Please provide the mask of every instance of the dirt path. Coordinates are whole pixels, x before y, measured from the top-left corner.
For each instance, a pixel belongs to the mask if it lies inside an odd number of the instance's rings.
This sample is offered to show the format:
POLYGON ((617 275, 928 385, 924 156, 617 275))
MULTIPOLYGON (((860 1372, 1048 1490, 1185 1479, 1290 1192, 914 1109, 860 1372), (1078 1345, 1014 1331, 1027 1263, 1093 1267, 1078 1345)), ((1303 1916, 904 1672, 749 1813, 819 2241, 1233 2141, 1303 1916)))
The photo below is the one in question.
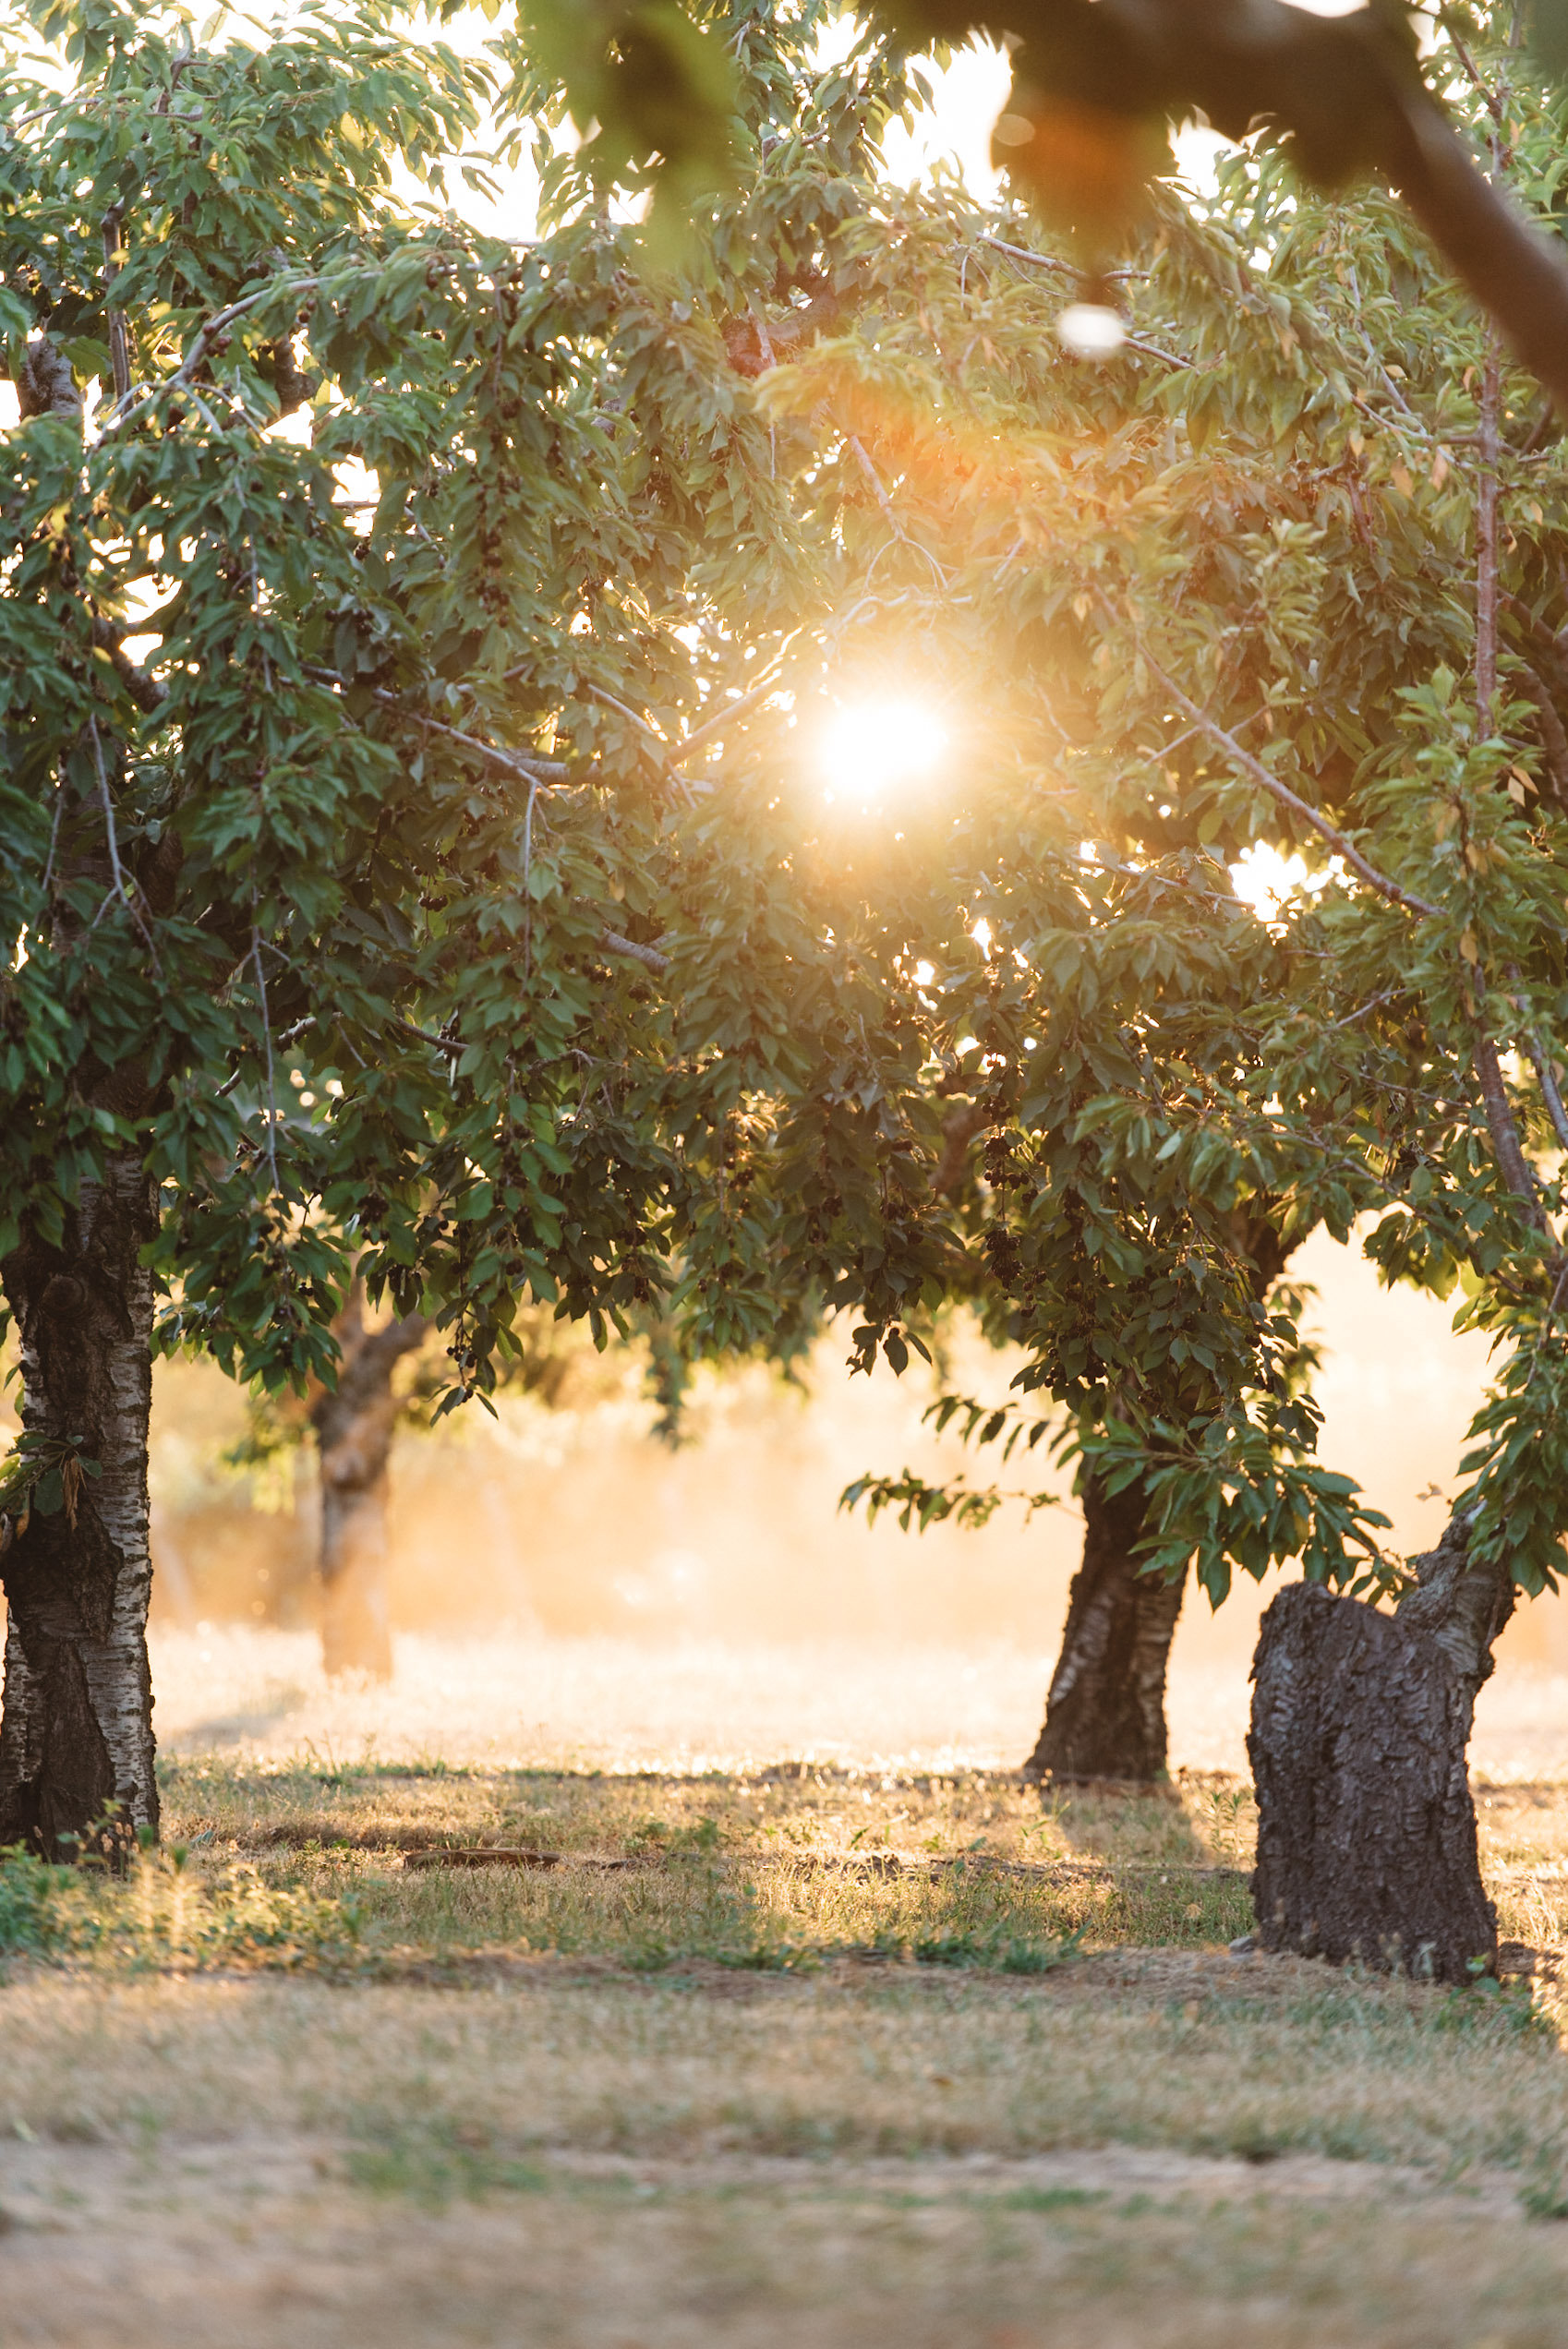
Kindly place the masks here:
POLYGON ((454 2178, 375 2168, 375 2150, 300 2136, 250 2135, 222 2143, 148 2141, 141 2148, 11 2142, 0 2149, 0 2343, 18 2349, 860 2349, 881 2340, 922 2349, 1191 2349, 1234 2334, 1298 2349, 1355 2342, 1370 2349, 1458 2348, 1484 2336, 1499 2349, 1539 2349, 1561 2340, 1568 2231, 1532 2228, 1520 2217, 1516 2177, 1488 2174, 1444 2190, 1417 2172, 1290 2154, 1265 2164, 1128 2147, 1000 2159, 830 2161, 769 2157, 627 2161, 601 2154, 550 2155, 487 2182, 479 2148, 467 2192, 443 2199, 454 2178))

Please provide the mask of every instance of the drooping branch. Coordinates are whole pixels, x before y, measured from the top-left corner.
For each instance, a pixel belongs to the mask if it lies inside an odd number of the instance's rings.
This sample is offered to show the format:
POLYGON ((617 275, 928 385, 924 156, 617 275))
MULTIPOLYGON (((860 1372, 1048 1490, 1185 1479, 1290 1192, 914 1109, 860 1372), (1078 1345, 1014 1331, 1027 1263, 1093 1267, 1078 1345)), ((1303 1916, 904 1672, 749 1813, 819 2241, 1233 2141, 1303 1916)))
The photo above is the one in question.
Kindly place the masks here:
MULTIPOLYGON (((1440 908, 1405 890, 1364 858, 1349 840, 1248 753, 1232 735, 1188 697, 1154 658, 1140 645, 1149 666, 1191 721, 1258 786, 1302 819, 1330 843, 1359 876, 1387 899, 1420 918, 1440 918, 1440 908)), ((1471 1054, 1498 1167, 1507 1188, 1519 1202, 1532 1226, 1555 1247, 1555 1235, 1546 1216, 1508 1099, 1495 1044, 1477 1018, 1471 1054)))
MULTIPOLYGON (((1401 11, 1376 6, 1329 18, 1278 0, 1008 0, 1006 8, 970 0, 882 0, 883 12, 949 38, 972 29, 1017 41, 1015 106, 1028 115, 1031 88, 1130 126, 1201 114, 1225 137, 1240 141, 1261 121, 1291 135, 1294 152, 1309 179, 1328 187, 1376 174, 1393 187, 1521 361, 1568 412, 1568 259, 1488 177, 1425 82, 1401 11)), ((1049 162, 1039 129, 1009 157, 1027 182, 1037 141, 1043 166, 1049 162)))
POLYGON ((1436 917, 1440 909, 1405 889, 1369 861, 1347 837, 1281 781, 1238 742, 1235 736, 1187 695, 1141 643, 1142 657, 1190 721, 1255 784, 1324 839, 1359 877, 1388 901, 1421 917, 1436 917))

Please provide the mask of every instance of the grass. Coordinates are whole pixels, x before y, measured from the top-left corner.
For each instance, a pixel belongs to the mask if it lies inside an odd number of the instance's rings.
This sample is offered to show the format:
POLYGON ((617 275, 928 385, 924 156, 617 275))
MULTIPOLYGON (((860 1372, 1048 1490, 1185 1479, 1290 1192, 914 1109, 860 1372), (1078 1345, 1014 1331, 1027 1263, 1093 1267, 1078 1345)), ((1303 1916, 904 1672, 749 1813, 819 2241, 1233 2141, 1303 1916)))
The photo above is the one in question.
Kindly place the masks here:
POLYGON ((248 1871, 258 1888, 342 1907, 352 1927, 332 1933, 325 1908, 319 1914, 332 1962, 366 1968, 461 1961, 483 1951, 608 1961, 646 1972, 695 1959, 781 1971, 805 1969, 844 1956, 1038 1973, 1091 1945, 1204 1945, 1230 1940, 1251 1922, 1244 1878, 1248 1797, 1206 1778, 1141 1798, 1092 1789, 1048 1796, 983 1772, 934 1777, 791 1765, 749 1777, 448 1769, 433 1759, 423 1770, 305 1757, 284 1766, 247 1771, 214 1761, 173 1764, 166 1770, 167 1828, 198 1873, 248 1871), (551 1868, 415 1869, 404 1863, 411 1849, 520 1846, 559 1855, 551 1868))
MULTIPOLYGON (((1554 1980, 1454 1992, 1226 1950, 1247 1925, 1251 1802, 1235 1781, 1193 1776, 1155 1795, 1028 1789, 1005 1777, 784 1767, 742 1777, 383 1766, 309 1754, 264 1769, 192 1759, 165 1769, 166 1845, 121 1881, 9 1861, 0 1874, 0 2219, 6 2271, 0 2343, 312 2349, 477 2342, 645 2349, 832 2348, 880 2336, 959 2349, 1198 2344, 1227 2331, 1290 2348, 1556 2349, 1568 2261, 1568 2076, 1554 1980), (411 1850, 504 1843, 560 1854, 549 1870, 414 1869, 411 1850)), ((1498 1787, 1481 1792, 1483 1843, 1507 1933, 1539 1946, 1562 1941, 1568 1792, 1498 1787)))

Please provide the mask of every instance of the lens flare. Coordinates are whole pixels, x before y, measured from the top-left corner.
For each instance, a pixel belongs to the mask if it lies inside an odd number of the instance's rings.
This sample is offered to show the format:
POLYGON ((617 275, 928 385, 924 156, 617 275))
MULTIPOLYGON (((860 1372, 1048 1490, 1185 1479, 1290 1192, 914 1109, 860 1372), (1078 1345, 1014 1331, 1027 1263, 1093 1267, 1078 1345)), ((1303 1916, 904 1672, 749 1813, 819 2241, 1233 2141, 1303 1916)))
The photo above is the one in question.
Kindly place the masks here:
POLYGON ((1120 349, 1126 339, 1126 329, 1116 311, 1102 305, 1080 302, 1069 305, 1056 319, 1056 333, 1064 347, 1077 357, 1097 359, 1111 356, 1120 349))
POLYGON ((910 701, 887 699, 847 705, 838 709, 821 731, 818 761, 831 800, 879 801, 926 779, 935 771, 948 741, 947 730, 930 709, 910 701))

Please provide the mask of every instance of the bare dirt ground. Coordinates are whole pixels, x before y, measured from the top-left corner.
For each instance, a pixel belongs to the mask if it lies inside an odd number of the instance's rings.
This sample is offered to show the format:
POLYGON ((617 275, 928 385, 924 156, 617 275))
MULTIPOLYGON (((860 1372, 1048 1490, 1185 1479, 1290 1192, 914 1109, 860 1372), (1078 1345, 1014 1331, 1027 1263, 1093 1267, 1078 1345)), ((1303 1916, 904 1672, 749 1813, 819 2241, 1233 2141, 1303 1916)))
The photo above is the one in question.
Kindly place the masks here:
POLYGON ((441 2210, 345 2185, 332 2140, 259 2137, 163 2152, 55 2149, 18 2191, 12 2160, 0 2172, 25 2219, 0 2251, 4 2341, 68 2349, 243 2349, 288 2343, 291 2349, 425 2349, 426 2343, 567 2344, 579 2349, 744 2349, 895 2342, 933 2348, 1189 2348, 1238 2335, 1271 2344, 1561 2343, 1568 2243, 1522 2222, 1505 2189, 1482 2177, 1462 2192, 1357 2164, 1287 2156, 1265 2177, 1242 2162, 1123 2149, 1031 2157, 854 2162, 732 2157, 700 2162, 546 2159, 525 2183, 441 2210))

